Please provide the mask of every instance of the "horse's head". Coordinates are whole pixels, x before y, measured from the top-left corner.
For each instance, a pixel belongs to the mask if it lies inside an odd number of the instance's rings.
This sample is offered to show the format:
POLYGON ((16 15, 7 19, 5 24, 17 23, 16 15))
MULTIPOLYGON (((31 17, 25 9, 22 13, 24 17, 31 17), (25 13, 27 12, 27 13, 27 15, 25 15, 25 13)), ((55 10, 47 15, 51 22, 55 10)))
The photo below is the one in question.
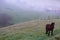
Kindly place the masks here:
POLYGON ((55 25, 55 22, 52 22, 51 25, 55 25))

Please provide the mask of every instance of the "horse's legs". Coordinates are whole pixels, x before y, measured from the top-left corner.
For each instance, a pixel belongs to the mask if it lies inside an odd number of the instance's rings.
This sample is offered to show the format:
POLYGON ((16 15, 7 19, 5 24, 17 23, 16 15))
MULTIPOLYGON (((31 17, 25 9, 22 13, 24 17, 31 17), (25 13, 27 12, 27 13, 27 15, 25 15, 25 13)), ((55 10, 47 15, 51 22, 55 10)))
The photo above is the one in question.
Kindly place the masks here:
POLYGON ((50 36, 50 31, 48 31, 48 36, 50 36))
POLYGON ((48 34, 48 30, 46 28, 46 34, 48 34))
POLYGON ((51 32, 51 36, 53 36, 53 29, 51 32))

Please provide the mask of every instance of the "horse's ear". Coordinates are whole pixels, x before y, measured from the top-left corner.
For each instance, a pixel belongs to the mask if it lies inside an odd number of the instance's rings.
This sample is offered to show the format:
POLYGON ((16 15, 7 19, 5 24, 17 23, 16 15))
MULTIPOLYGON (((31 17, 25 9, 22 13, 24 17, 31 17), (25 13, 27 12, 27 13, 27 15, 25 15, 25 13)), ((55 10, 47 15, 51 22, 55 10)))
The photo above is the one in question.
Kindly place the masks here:
POLYGON ((55 24, 55 22, 52 23, 55 24))
POLYGON ((54 25, 55 25, 55 22, 50 23, 54 25))

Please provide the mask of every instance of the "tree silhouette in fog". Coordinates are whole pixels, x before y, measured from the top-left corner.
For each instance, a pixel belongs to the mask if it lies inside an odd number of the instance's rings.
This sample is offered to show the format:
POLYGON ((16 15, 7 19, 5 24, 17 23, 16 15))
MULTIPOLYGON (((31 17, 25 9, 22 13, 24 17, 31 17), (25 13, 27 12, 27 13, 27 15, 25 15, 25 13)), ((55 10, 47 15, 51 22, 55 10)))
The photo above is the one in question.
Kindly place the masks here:
POLYGON ((5 13, 0 13, 0 26, 5 26, 9 25, 9 23, 12 19, 13 18, 9 15, 5 13))

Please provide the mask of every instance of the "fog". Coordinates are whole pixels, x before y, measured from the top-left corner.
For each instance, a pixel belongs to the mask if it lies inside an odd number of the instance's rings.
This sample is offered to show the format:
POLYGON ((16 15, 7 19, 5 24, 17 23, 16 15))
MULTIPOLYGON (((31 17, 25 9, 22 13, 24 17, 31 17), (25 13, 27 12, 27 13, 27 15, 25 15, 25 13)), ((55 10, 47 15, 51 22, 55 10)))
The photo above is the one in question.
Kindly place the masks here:
POLYGON ((49 15, 52 19, 52 17, 56 18, 54 17, 60 16, 60 1, 58 0, 0 0, 0 13, 6 13, 12 16, 13 18, 12 23, 19 23, 28 21, 38 19, 47 19, 49 15))
POLYGON ((47 8, 47 9, 51 10, 50 9, 52 10, 53 9, 59 9, 60 7, 59 3, 60 5, 60 1, 58 0, 6 0, 5 2, 9 4, 14 5, 18 7, 26 10, 27 8, 27 10, 31 10, 42 11, 47 8))

